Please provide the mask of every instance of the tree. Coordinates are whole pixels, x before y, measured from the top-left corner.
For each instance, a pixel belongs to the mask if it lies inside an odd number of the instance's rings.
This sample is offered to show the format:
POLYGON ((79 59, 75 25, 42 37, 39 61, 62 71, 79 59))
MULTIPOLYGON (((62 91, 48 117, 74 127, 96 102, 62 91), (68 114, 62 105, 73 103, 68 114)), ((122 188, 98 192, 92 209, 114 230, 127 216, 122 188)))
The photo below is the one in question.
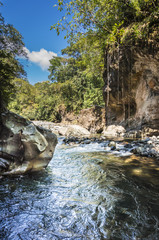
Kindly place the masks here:
MULTIPOLYGON (((66 37, 68 37, 70 41, 75 39, 83 34, 87 36, 91 36, 100 38, 102 43, 103 39, 105 44, 111 45, 111 43, 118 42, 118 38, 124 40, 126 34, 131 35, 132 38, 132 30, 139 37, 141 36, 135 27, 133 28, 134 23, 139 23, 142 25, 143 21, 150 17, 155 18, 149 22, 153 21, 153 25, 158 22, 158 16, 159 4, 158 0, 100 0, 61 0, 57 0, 57 4, 58 10, 63 11, 64 9, 64 16, 55 24, 50 29, 56 29, 58 35, 62 31, 66 29, 67 33, 66 37), (127 30, 125 34, 124 30, 128 27, 131 27, 132 29, 127 30)), ((142 26, 141 33, 145 32, 147 26, 142 26)), ((148 30, 152 30, 152 28, 148 28, 148 30)))
POLYGON ((77 68, 74 63, 74 59, 73 58, 57 57, 53 57, 50 61, 50 66, 48 70, 50 71, 50 75, 48 77, 51 81, 56 82, 64 82, 75 75, 77 71, 77 68))
MULTIPOLYGON (((25 76, 25 73, 23 68, 19 61, 18 62, 17 56, 25 56, 24 45, 21 34, 10 24, 6 24, 1 14, 0 15, 0 108, 2 108, 2 106, 7 105, 10 99, 11 95, 14 92, 13 87, 14 89, 13 80, 17 77, 25 76)), ((2 6, 1 2, 0 3, 2 6)))
MULTIPOLYGON (((86 45, 88 46, 85 52, 82 52, 82 61, 90 59, 93 52, 92 46, 96 46, 100 54, 100 65, 103 66, 103 76, 104 84, 103 93, 106 110, 106 120, 107 117, 109 101, 111 64, 111 56, 113 59, 113 51, 119 51, 119 47, 124 48, 128 46, 142 43, 142 45, 153 42, 154 44, 159 41, 159 2, 155 0, 87 0, 57 0, 57 4, 58 10, 63 11, 65 15, 51 28, 56 30, 58 35, 63 30, 67 31, 66 37, 68 38, 68 43, 72 45, 85 39, 86 45)), ((115 65, 114 63, 114 69, 117 70, 118 58, 115 65)), ((94 62, 94 68, 96 68, 96 62, 94 62)), ((127 54, 123 54, 124 57, 127 54)))
POLYGON ((66 57, 61 57, 53 58, 50 62, 50 67, 49 69, 50 73, 49 77, 51 81, 56 81, 61 84, 61 89, 63 92, 63 96, 61 97, 65 99, 65 105, 67 105, 66 109, 69 111, 78 111, 83 108, 91 107, 93 105, 100 105, 103 103, 102 98, 102 65, 100 65, 101 61, 99 59, 100 57, 97 51, 95 42, 92 47, 89 47, 87 43, 85 42, 85 38, 81 38, 75 42, 70 44, 67 48, 62 50, 62 54, 66 57), (95 93, 97 95, 95 98, 95 93), (96 64, 93 63, 96 61, 96 64))

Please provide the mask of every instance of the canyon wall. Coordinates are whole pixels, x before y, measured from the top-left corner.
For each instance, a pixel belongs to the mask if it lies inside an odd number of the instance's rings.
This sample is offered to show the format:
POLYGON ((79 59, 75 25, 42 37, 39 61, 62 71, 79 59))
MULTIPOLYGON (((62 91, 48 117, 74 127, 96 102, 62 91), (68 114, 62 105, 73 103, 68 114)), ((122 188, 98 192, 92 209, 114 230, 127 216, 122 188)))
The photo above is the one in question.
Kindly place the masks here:
POLYGON ((93 108, 81 110, 77 115, 68 113, 63 117, 62 122, 65 123, 78 124, 83 126, 93 133, 101 133, 106 126, 113 125, 119 125, 123 126, 128 130, 142 130, 147 128, 159 130, 159 51, 156 49, 148 47, 148 49, 144 48, 143 52, 138 48, 127 47, 119 50, 117 50, 107 56, 107 64, 105 84, 103 91, 105 102, 109 102, 106 108, 98 106, 91 106, 93 108))

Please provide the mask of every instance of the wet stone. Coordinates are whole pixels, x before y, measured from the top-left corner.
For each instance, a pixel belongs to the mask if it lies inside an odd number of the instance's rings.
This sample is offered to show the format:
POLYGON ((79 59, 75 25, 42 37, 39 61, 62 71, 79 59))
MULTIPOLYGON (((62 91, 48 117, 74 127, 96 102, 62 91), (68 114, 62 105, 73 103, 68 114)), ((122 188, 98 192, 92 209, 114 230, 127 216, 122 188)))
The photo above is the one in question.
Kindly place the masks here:
POLYGON ((124 147, 127 148, 132 148, 132 145, 128 143, 129 144, 125 144, 124 147))

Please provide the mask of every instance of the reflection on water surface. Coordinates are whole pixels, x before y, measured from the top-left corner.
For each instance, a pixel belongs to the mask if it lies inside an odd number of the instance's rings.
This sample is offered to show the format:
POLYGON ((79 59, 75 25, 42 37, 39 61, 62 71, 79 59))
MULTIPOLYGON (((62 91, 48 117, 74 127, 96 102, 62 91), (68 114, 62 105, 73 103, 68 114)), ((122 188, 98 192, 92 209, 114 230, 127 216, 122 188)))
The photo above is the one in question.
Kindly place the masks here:
POLYGON ((142 158, 133 155, 128 157, 119 157, 106 152, 103 146, 96 143, 87 145, 71 147, 58 144, 54 157, 46 171, 29 175, 10 178, 1 178, 0 189, 0 235, 2 240, 28 240, 32 239, 37 240, 44 239, 57 240, 63 239, 72 240, 101 240, 105 239, 118 240, 133 240, 144 239, 159 240, 159 168, 154 159, 142 158))

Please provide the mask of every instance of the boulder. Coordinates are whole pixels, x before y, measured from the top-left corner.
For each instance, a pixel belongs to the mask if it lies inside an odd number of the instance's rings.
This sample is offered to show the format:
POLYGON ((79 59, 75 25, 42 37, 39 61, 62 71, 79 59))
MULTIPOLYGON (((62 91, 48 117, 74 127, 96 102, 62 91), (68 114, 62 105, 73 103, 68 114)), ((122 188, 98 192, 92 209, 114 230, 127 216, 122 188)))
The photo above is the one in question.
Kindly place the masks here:
POLYGON ((77 125, 69 125, 68 124, 67 129, 65 133, 65 136, 89 136, 90 134, 90 132, 85 128, 81 126, 77 125))
POLYGON ((54 133, 58 135, 64 136, 67 137, 73 137, 71 136, 78 137, 85 137, 90 135, 90 130, 89 132, 86 128, 79 125, 71 124, 56 123, 39 121, 34 121, 35 124, 39 126, 44 127, 47 129, 49 129, 54 133))
POLYGON ((103 134, 104 136, 109 138, 116 137, 123 137, 125 133, 125 128, 121 126, 117 125, 111 125, 106 128, 105 129, 103 132, 103 134))
POLYGON ((57 138, 55 134, 48 130, 42 128, 35 125, 30 121, 27 120, 20 116, 9 111, 5 110, 0 116, 1 120, 0 133, 0 175, 21 174, 31 171, 36 171, 46 167, 52 158, 57 142, 57 138))

